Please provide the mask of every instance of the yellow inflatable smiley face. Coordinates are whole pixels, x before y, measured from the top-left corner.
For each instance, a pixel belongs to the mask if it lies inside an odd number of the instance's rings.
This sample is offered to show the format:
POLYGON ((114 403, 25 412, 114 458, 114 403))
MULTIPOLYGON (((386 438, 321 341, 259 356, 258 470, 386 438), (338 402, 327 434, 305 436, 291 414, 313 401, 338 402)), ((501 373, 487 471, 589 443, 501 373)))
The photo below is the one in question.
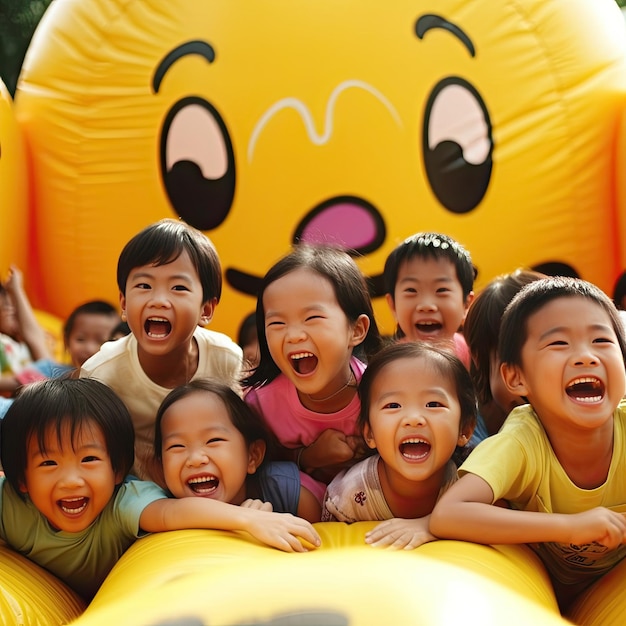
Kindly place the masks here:
POLYGON ((120 248, 140 229, 163 216, 179 216, 211 236, 221 256, 226 281, 213 326, 234 335, 241 318, 253 308, 257 284, 268 268, 297 241, 332 241, 353 249, 373 285, 376 313, 385 332, 394 328, 382 294, 382 269, 387 255, 404 238, 422 229, 444 232, 460 241, 471 253, 479 272, 478 288, 494 276, 523 265, 577 274, 608 290, 626 262, 617 224, 625 209, 616 189, 618 125, 626 99, 626 35, 614 0, 476 0, 346 1, 268 0, 262 3, 124 0, 57 0, 45 15, 29 51, 18 88, 17 113, 31 146, 36 191, 37 241, 41 259, 40 276, 49 310, 63 316, 79 301, 97 297, 116 298, 115 267, 120 248))

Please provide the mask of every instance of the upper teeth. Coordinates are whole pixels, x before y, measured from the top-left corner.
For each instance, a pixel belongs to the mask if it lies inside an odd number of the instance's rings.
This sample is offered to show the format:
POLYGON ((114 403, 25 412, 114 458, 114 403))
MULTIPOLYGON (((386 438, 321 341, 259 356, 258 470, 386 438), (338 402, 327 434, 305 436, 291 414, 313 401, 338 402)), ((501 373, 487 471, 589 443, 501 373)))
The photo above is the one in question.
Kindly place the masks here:
POLYGON ((594 384, 598 384, 598 379, 594 377, 581 377, 576 379, 569 384, 570 387, 579 384, 584 384, 589 383, 594 384))
POLYGON ((200 477, 189 479, 188 483, 193 484, 202 483, 212 481, 216 479, 213 477, 205 476, 207 477, 200 477))
POLYGON ((427 441, 420 438, 411 438, 403 441, 402 443, 406 444, 407 443, 415 444, 420 443, 428 444, 428 442, 427 441))
POLYGON ((290 358, 295 360, 308 357, 312 357, 314 356, 312 353, 308 352, 299 352, 301 353, 296 353, 291 355, 290 358))
POLYGON ((165 318, 157 317, 151 317, 150 316, 149 321, 156 322, 167 322, 169 321, 165 318))

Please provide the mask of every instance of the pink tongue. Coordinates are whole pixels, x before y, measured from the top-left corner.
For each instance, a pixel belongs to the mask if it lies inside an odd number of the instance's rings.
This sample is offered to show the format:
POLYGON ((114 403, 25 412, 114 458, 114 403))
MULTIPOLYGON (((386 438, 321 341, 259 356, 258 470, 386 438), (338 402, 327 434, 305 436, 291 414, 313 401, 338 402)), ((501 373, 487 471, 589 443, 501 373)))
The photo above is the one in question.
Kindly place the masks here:
POLYGON ((359 204, 349 201, 339 201, 326 207, 308 222, 301 234, 301 240, 308 243, 327 243, 332 242, 350 249, 357 249, 369 246, 375 241, 378 233, 378 226, 376 220, 371 213, 359 204))
POLYGON ((217 481, 215 479, 200 483, 192 483, 189 485, 194 492, 199 493, 203 493, 212 491, 216 489, 217 485, 217 481))
POLYGON ((81 508, 84 504, 85 503, 85 499, 84 498, 79 500, 69 502, 67 501, 62 501, 63 507, 67 509, 77 509, 81 508))
POLYGON ((599 388, 591 383, 581 383, 575 385, 571 387, 566 390, 567 394, 571 397, 577 398, 594 397, 602 394, 599 388))
POLYGON ((148 331, 152 334, 157 335, 164 335, 168 333, 170 329, 170 325, 169 322, 149 321, 148 327, 148 331))
POLYGON ((317 364, 317 357, 311 356, 313 357, 305 357, 297 360, 295 363, 296 370, 301 374, 307 374, 313 371, 317 364))
POLYGON ((411 457, 416 458, 421 457, 428 453, 430 449, 430 445, 423 443, 406 443, 401 446, 402 454, 411 457))

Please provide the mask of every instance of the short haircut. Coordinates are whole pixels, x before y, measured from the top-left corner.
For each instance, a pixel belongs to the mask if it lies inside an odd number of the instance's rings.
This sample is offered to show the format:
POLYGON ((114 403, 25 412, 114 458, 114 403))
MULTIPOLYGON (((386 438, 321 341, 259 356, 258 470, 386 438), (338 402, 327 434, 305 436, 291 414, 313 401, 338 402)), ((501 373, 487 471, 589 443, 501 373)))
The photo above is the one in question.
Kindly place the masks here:
POLYGON ((109 336, 109 340, 113 340, 118 338, 118 335, 125 336, 130 334, 130 328, 127 322, 122 320, 113 328, 109 336))
POLYGON ((256 320, 256 313, 252 312, 245 317, 240 324, 237 337, 237 344, 242 348, 256 340, 258 340, 256 320))
POLYGON ((520 289, 527 284, 544 277, 544 275, 530 270, 519 269, 511 273, 499 276, 492 280, 477 296, 469 307, 463 326, 463 332, 472 356, 470 370, 476 389, 479 404, 487 404, 493 400, 490 384, 491 354, 497 354, 500 328, 502 316, 507 306, 520 289))
POLYGON ((269 450, 265 457, 273 455, 275 447, 274 437, 259 414, 251 407, 229 386, 214 379, 194 379, 188 383, 175 388, 165 397, 158 409, 155 421, 154 444, 155 456, 160 463, 162 459, 162 442, 161 423, 166 410, 176 402, 194 393, 210 393, 216 395, 224 404, 234 426, 242 435, 248 445, 258 440, 264 440, 269 450))
POLYGON ((0 456, 7 481, 20 494, 20 485, 24 484, 27 464, 27 447, 32 436, 37 439, 40 450, 44 451, 47 437, 55 432, 60 446, 68 443, 61 440, 69 427, 72 444, 82 428, 97 427, 102 432, 114 472, 126 476, 134 463, 134 428, 128 410, 112 389, 95 379, 87 378, 54 378, 24 386, 0 423, 0 456))
MULTIPOLYGON (((523 347, 528 337, 528 321, 530 317, 551 302, 560 298, 582 297, 598 304, 608 315, 615 333, 623 357, 626 362, 626 342, 623 326, 618 311, 610 298, 596 286, 582 279, 567 277, 548 277, 530 283, 522 288, 507 307, 503 316, 501 325, 498 349, 500 360, 505 364, 521 366, 521 355, 523 347)), ((577 313, 572 309, 572 316, 577 313)))
POLYGON ((374 315, 371 299, 365 278, 355 262, 347 252, 337 247, 326 245, 298 244, 293 251, 274 264, 263 278, 257 299, 256 318, 260 358, 258 367, 247 377, 243 380, 244 387, 258 387, 268 383, 277 377, 280 371, 270 355, 265 332, 265 314, 263 302, 264 292, 273 282, 294 271, 306 268, 328 280, 332 287, 339 305, 350 323, 355 323, 361 314, 367 315, 370 321, 370 327, 361 347, 366 361, 381 348, 382 340, 374 315))
POLYGON ((386 260, 383 274, 384 278, 385 292, 393 298, 399 270, 401 264, 414 258, 449 259, 455 267, 457 277, 461 285, 464 301, 472 291, 476 272, 470 254, 462 245, 452 238, 444 234, 432 232, 420 232, 409 237, 397 246, 389 255, 386 260))
POLYGON ((128 277, 134 268, 150 265, 161 266, 175 261, 183 252, 187 252, 196 270, 202 286, 204 303, 216 299, 219 303, 222 287, 222 275, 221 264, 215 247, 206 235, 180 220, 165 218, 141 230, 127 243, 120 254, 117 267, 117 282, 120 292, 125 295, 128 277))
POLYGON ((99 300, 93 300, 84 303, 78 306, 71 312, 66 321, 63 328, 63 337, 65 345, 68 345, 70 336, 74 328, 77 318, 82 315, 102 315, 120 318, 116 308, 110 302, 99 300))
POLYGON ((456 390, 461 412, 460 421, 460 431, 468 427, 475 427, 477 416, 476 398, 473 385, 469 374, 464 364, 451 350, 422 341, 393 343, 380 350, 373 358, 366 369, 359 385, 358 391, 361 407, 358 422, 359 431, 363 434, 365 426, 369 425, 369 415, 371 407, 371 389, 376 378, 387 365, 399 359, 425 359, 428 363, 428 367, 433 369, 442 377, 447 379, 453 383, 456 390))
POLYGON ((613 292, 613 301, 615 305, 618 309, 622 309, 622 300, 626 295, 626 270, 619 275, 614 285, 613 292))

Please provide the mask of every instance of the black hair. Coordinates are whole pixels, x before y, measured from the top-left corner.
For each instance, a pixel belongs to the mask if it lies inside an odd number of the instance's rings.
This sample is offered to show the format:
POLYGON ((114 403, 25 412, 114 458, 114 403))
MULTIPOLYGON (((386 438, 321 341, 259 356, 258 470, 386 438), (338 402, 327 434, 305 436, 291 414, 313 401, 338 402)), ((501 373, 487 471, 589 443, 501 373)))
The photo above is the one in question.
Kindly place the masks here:
POLYGON ((113 340, 118 338, 117 335, 125 336, 130 334, 130 328, 127 321, 122 320, 113 328, 109 336, 109 340, 113 340))
MULTIPOLYGON (((477 407, 474 389, 469 373, 460 359, 450 350, 422 341, 413 342, 397 342, 384 347, 375 355, 366 368, 358 388, 358 393, 361 407, 358 422, 359 431, 364 435, 364 429, 369 423, 369 416, 371 405, 371 389, 376 378, 385 367, 391 363, 400 359, 424 359, 428 361, 428 366, 436 371, 441 377, 446 378, 454 383, 461 412, 460 421, 460 432, 469 427, 474 428, 477 420, 477 407)), ((463 447, 457 446, 453 458, 458 465, 470 450, 467 445, 463 447)))
POLYGON ((116 308, 110 302, 99 300, 92 300, 84 303, 76 307, 70 314, 65 322, 63 329, 63 337, 65 346, 68 346, 70 336, 74 328, 77 318, 82 315, 104 315, 119 318, 119 314, 116 308))
POLYGON ((263 300, 264 292, 273 282, 298 269, 308 269, 318 274, 330 282, 339 305, 350 323, 355 323, 362 314, 367 315, 370 321, 369 330, 362 344, 364 359, 368 361, 382 346, 382 339, 374 316, 373 309, 366 281, 356 263, 347 252, 337 247, 326 245, 298 244, 293 251, 274 264, 263 278, 257 300, 256 317, 260 359, 258 367, 242 381, 243 387, 260 387, 270 382, 277 377, 280 371, 270 355, 265 332, 265 314, 263 300))
POLYGON ((120 254, 117 267, 117 282, 120 292, 125 295, 128 276, 134 268, 149 265, 161 266, 175 261, 183 252, 187 252, 197 272, 203 291, 203 301, 207 302, 215 299, 218 303, 221 296, 222 284, 221 264, 215 247, 206 235, 180 220, 165 218, 141 230, 127 243, 120 254))
POLYGON ((623 309, 622 301, 626 295, 626 271, 623 271, 618 277, 614 285, 612 298, 615 305, 618 309, 623 309))
POLYGON ((409 237, 397 246, 388 256, 385 263, 383 275, 385 288, 385 292, 393 298, 399 270, 401 264, 414 258, 448 259, 454 264, 457 277, 461 285, 464 301, 469 295, 473 289, 476 272, 469 253, 459 242, 444 234, 432 232, 420 232, 409 237))
POLYGON ((469 307, 463 326, 463 333, 472 357, 470 367, 470 371, 476 390, 479 403, 484 406, 493 400, 490 383, 491 356, 497 353, 501 319, 506 307, 521 288, 527 284, 544 277, 544 275, 530 270, 519 269, 514 272, 496 277, 480 292, 469 307))
POLYGON ((237 344, 242 348, 257 339, 256 312, 251 312, 243 319, 238 329, 237 344))
MULTIPOLYGON (((521 289, 507 307, 502 319, 498 348, 499 357, 502 363, 521 366, 521 353, 528 336, 528 320, 535 313, 551 302, 559 298, 567 298, 582 297, 596 303, 606 312, 610 319, 623 357, 626 363, 626 340, 622 323, 618 312, 612 300, 601 290, 593 284, 582 279, 567 277, 548 277, 530 283, 521 289)), ((576 315, 574 309, 571 315, 576 315)))
POLYGON ((164 398, 156 413, 154 437, 154 446, 155 456, 160 463, 162 459, 162 442, 161 423, 164 415, 168 408, 178 401, 194 393, 211 393, 215 395, 223 402, 233 425, 242 434, 247 446, 258 440, 264 440, 267 446, 266 458, 272 457, 275 451, 275 441, 274 437, 259 414, 250 406, 229 386, 214 379, 195 379, 187 383, 175 388, 164 398))
POLYGON ((61 446, 68 427, 73 446, 75 438, 82 429, 94 426, 100 429, 103 435, 114 473, 127 476, 134 461, 134 428, 127 408, 111 388, 95 379, 85 378, 74 379, 66 377, 49 379, 24 386, 9 408, 4 418, 0 423, 0 457, 7 481, 20 494, 20 486, 24 484, 27 464, 27 448, 31 438, 35 438, 41 451, 45 451, 46 440, 52 433, 56 433, 57 441, 61 446))

